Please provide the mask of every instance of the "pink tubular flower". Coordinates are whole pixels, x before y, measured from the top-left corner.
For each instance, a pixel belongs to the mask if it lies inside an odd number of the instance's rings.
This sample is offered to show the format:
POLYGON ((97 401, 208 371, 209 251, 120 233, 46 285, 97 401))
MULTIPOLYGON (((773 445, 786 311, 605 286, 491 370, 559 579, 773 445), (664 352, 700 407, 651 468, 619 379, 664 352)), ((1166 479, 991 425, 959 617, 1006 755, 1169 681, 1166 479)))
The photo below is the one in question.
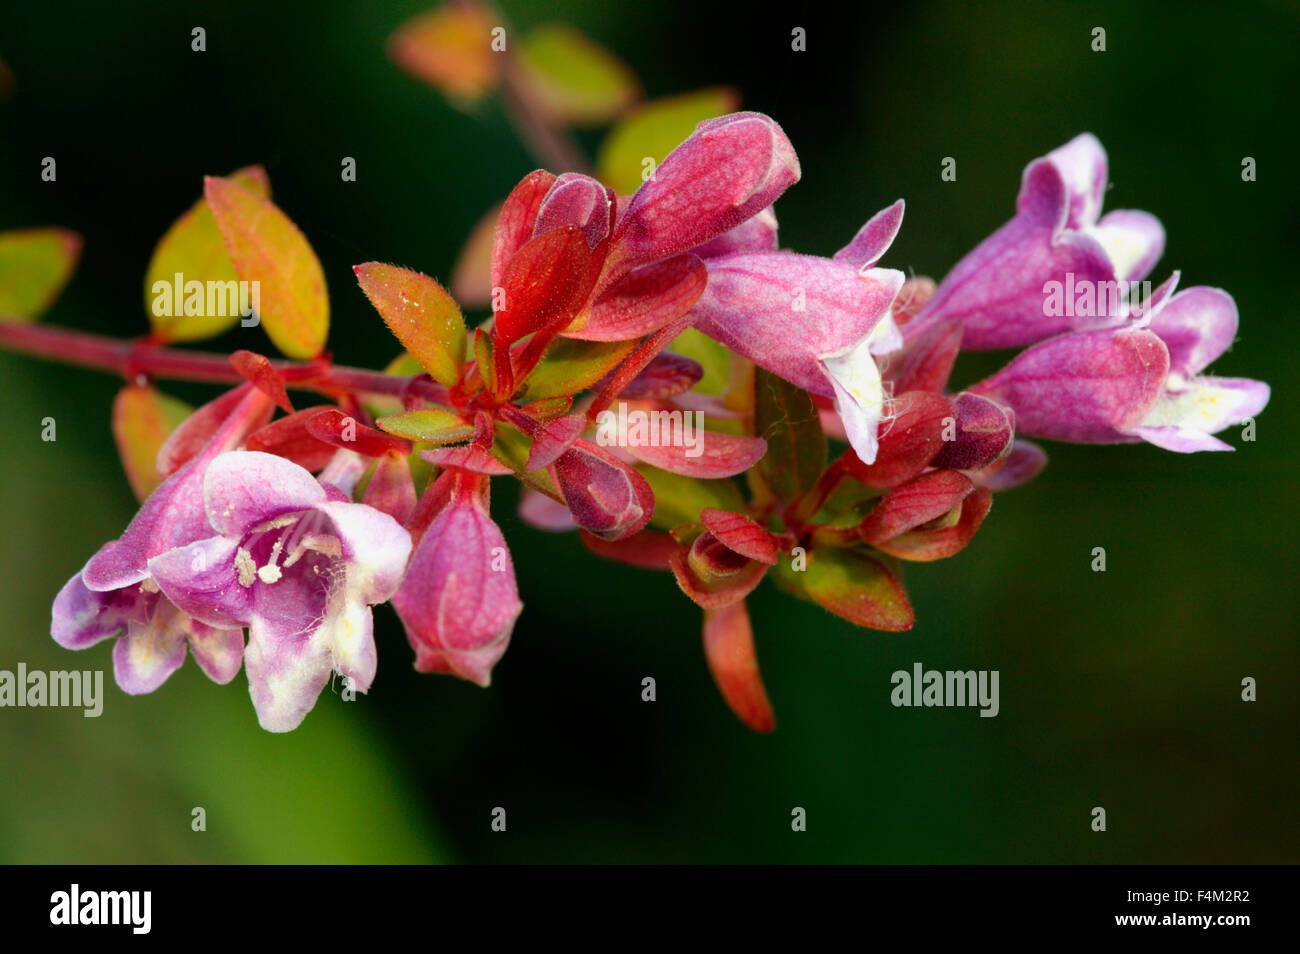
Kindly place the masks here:
POLYGON ((709 284, 692 312, 695 327, 748 359, 814 394, 833 397, 850 444, 865 463, 875 460, 885 392, 876 357, 897 350, 903 341, 889 311, 906 278, 901 271, 874 267, 894 239, 902 220, 902 200, 871 218, 850 244, 831 259, 785 252, 741 252, 707 260, 709 284))
POLYGON ((1165 234, 1160 222, 1148 212, 1117 210, 1099 218, 1107 179, 1107 156, 1099 141, 1087 132, 1025 167, 1015 217, 968 254, 942 281, 920 315, 908 326, 905 337, 909 341, 947 320, 961 322, 963 349, 987 350, 1027 345, 1069 330, 1084 330, 1116 323, 1118 309, 1111 307, 1083 315, 1047 307, 1048 283, 1059 282, 1093 290, 1145 279, 1164 250, 1165 234))
MULTIPOLYGON (((184 663, 188 648, 204 672, 218 684, 230 683, 241 666, 244 644, 241 628, 227 621, 211 626, 193 618, 160 593, 149 563, 157 555, 186 547, 210 534, 203 504, 203 479, 209 463, 270 417, 270 400, 247 385, 220 397, 197 412, 191 420, 203 422, 219 413, 226 415, 202 449, 152 492, 120 539, 104 545, 62 589, 53 603, 51 633, 56 642, 68 649, 83 649, 110 637, 118 637, 113 654, 115 679, 125 693, 140 694, 155 690, 184 663)), ((168 442, 159 457, 169 457, 177 442, 168 442)))
POLYGON ((1059 335, 1026 350, 999 372, 970 390, 1005 402, 1016 411, 1018 430, 1027 435, 1081 443, 1128 443, 1144 440, 1174 452, 1233 449, 1211 435, 1258 413, 1269 401, 1269 385, 1259 381, 1202 376, 1198 373, 1225 350, 1236 335, 1237 313, 1232 297, 1219 289, 1196 287, 1160 300, 1143 320, 1117 328, 1059 335))
POLYGON ((416 653, 416 669, 423 672, 449 673, 487 687, 494 665, 506 651, 513 626, 522 609, 517 591, 512 563, 503 536, 488 514, 489 482, 483 475, 448 469, 427 493, 445 496, 446 502, 416 547, 404 580, 392 601, 405 626, 408 638, 416 653))
POLYGON ((208 468, 204 480, 204 502, 208 523, 217 534, 151 558, 148 568, 165 596, 193 617, 214 626, 250 628, 245 660, 251 695, 261 726, 270 731, 288 731, 301 723, 334 670, 350 677, 356 690, 367 691, 377 670, 370 605, 388 600, 397 589, 411 546, 409 533, 389 516, 363 504, 354 503, 323 474, 320 481, 298 465, 269 453, 238 451, 219 455, 208 468))

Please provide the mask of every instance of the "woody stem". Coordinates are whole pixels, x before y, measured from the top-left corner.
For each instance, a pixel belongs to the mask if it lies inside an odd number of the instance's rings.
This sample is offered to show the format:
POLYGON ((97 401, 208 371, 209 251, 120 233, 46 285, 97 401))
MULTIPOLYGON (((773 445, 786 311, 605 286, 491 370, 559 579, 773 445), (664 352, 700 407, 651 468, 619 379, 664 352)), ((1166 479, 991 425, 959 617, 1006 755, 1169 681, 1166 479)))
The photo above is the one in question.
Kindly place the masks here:
MULTIPOLYGON (((51 326, 0 320, 0 347, 15 352, 116 373, 131 381, 139 377, 235 384, 244 380, 226 355, 161 347, 148 339, 124 340, 51 326)), ((438 403, 447 403, 447 390, 436 382, 352 367, 331 365, 323 361, 303 362, 279 360, 270 362, 287 387, 332 395, 347 392, 401 396, 409 392, 438 403)))

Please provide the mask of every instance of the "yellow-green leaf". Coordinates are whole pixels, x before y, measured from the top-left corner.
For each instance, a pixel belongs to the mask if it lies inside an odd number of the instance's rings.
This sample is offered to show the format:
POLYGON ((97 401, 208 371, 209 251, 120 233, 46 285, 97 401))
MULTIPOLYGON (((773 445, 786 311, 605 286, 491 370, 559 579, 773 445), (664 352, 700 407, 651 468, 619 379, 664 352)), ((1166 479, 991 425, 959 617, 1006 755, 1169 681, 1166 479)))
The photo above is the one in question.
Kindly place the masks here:
POLYGON ((552 123, 563 125, 597 125, 611 120, 639 98, 640 90, 636 77, 626 64, 579 31, 565 24, 553 23, 534 28, 521 42, 516 61, 523 83, 524 93, 535 107, 552 123))
POLYGON ((52 304, 68 281, 76 267, 82 244, 81 236, 61 228, 38 228, 0 232, 0 319, 34 320, 52 304))
POLYGON ((676 474, 645 464, 637 464, 636 469, 649 483, 654 493, 655 507, 651 525, 667 531, 685 524, 699 523, 702 509, 709 508, 737 512, 745 511, 745 502, 737 484, 729 478, 717 479, 702 479, 676 474))
POLYGON ((914 621, 913 610, 895 570, 883 559, 858 550, 821 547, 808 554, 806 570, 802 583, 807 596, 826 609, 859 626, 886 631, 903 631, 911 628, 914 621))
POLYGON ((494 24, 485 10, 477 6, 465 5, 460 6, 446 5, 407 21, 389 39, 389 55, 400 68, 462 104, 478 99, 496 86, 499 54, 492 50, 494 24))
POLYGON ((427 442, 431 444, 448 444, 469 438, 474 432, 474 427, 449 410, 438 408, 427 408, 378 418, 375 425, 389 433, 412 440, 427 442))
POLYGON ((128 480, 138 499, 142 501, 164 480, 157 469, 158 452, 167 438, 193 411, 190 406, 160 392, 148 385, 128 385, 118 392, 114 402, 112 414, 112 430, 128 480))
MULTIPOLYGON (((229 283, 239 280, 207 200, 202 198, 178 218, 159 241, 148 266, 145 281, 145 305, 155 337, 166 342, 203 340, 222 333, 241 320, 238 295, 231 297, 229 283), (185 282, 196 281, 203 285, 202 313, 186 314, 185 282), (212 310, 207 307, 207 288, 214 289, 212 310), (217 306, 217 292, 222 294, 222 306, 217 306)), ((258 165, 233 172, 228 178, 266 199, 270 199, 270 185, 265 170, 258 165)))
POLYGON ((444 385, 452 386, 459 380, 465 348, 466 328, 458 306, 449 293, 436 281, 421 273, 381 263, 372 262, 354 267, 354 271, 363 290, 395 336, 433 378, 444 385))
POLYGON ((290 219, 270 201, 231 180, 212 177, 205 179, 205 196, 213 212, 235 270, 242 281, 257 282, 260 321, 274 345, 288 357, 298 359, 313 358, 323 350, 328 333, 329 305, 325 280, 321 265, 308 241, 290 219))
POLYGON ((517 395, 517 399, 522 402, 575 394, 601 379, 621 362, 633 349, 638 341, 592 342, 566 338, 558 338, 547 347, 542 360, 526 380, 517 395))
POLYGON ((648 102, 630 113, 613 128, 603 141, 597 159, 597 176, 620 194, 632 194, 667 155, 692 133, 699 122, 735 111, 739 101, 738 93, 732 88, 718 87, 648 102))
POLYGON ((794 501, 809 491, 817 482, 825 468, 828 452, 827 442, 821 428, 817 408, 808 393, 772 373, 760 368, 756 373, 754 385, 755 399, 755 435, 767 440, 767 452, 759 464, 759 472, 767 486, 782 501, 794 501))

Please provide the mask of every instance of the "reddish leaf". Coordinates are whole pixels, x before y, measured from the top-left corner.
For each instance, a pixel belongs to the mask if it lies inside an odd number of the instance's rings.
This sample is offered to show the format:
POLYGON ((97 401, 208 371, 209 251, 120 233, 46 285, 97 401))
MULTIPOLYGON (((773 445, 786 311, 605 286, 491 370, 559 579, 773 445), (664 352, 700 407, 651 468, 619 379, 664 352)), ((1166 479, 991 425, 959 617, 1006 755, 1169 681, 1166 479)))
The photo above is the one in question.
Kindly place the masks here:
POLYGON ((321 441, 307 430, 307 421, 321 412, 322 408, 317 406, 304 409, 276 420, 250 435, 246 443, 246 449, 274 454, 285 458, 312 472, 320 471, 327 465, 336 452, 334 447, 321 441))
POLYGON ((490 267, 492 289, 503 287, 506 267, 521 247, 533 237, 536 220, 542 203, 556 180, 556 176, 544 170, 536 170, 524 178, 512 191, 504 203, 497 222, 490 267))
POLYGON ((352 451, 367 457, 379 457, 390 452, 396 452, 404 456, 410 452, 410 445, 408 441, 383 432, 362 423, 337 408, 328 408, 310 417, 305 424, 308 432, 319 440, 338 448, 352 451))
MULTIPOLYGON (((635 428, 618 430, 619 438, 615 441, 605 441, 625 448, 631 455, 648 464, 678 475, 707 479, 728 477, 745 472, 763 458, 768 446, 763 439, 708 431, 695 426, 691 434, 687 434, 685 424, 692 412, 661 409, 646 413, 676 415, 676 417, 647 419, 671 422, 666 425, 658 425, 661 439, 663 427, 669 426, 671 443, 656 445, 640 441, 635 428)), ((605 410, 597 422, 602 432, 611 427, 620 428, 619 414, 612 410, 605 410)))
POLYGON ((750 621, 744 600, 719 609, 705 611, 703 633, 705 655, 711 673, 725 701, 740 720, 753 731, 768 732, 775 730, 775 718, 759 672, 750 621))
POLYGON ((388 40, 388 54, 401 69, 457 100, 471 101, 487 93, 496 83, 500 55, 491 49, 493 21, 485 9, 469 4, 448 4, 415 17, 401 25, 388 40))
POLYGON ((652 570, 670 570, 670 556, 682 548, 670 535, 646 529, 616 541, 608 541, 583 530, 579 534, 580 540, 589 550, 599 556, 621 563, 652 570))
POLYGON ((466 445, 419 450, 419 456, 430 463, 443 468, 453 468, 491 476, 498 476, 512 473, 512 469, 492 455, 489 451, 478 445, 472 443, 466 445))
POLYGON ((586 428, 587 422, 585 413, 579 412, 558 419, 535 428, 530 435, 534 441, 529 452, 526 468, 530 473, 548 466, 570 447, 586 428))
POLYGON ((599 296, 590 308, 586 321, 563 332, 566 336, 584 340, 605 341, 633 339, 652 333, 689 312, 704 291, 708 277, 704 262, 693 254, 687 253, 635 269, 599 296))
POLYGON ((680 588, 696 604, 707 610, 720 609, 741 601, 753 591, 761 581, 767 569, 765 565, 756 561, 747 561, 737 572, 705 582, 691 566, 686 551, 678 550, 670 556, 670 567, 680 588))
POLYGON ((887 357, 882 377, 892 382, 896 393, 915 390, 922 391, 942 392, 946 387, 959 350, 962 337, 962 324, 959 318, 941 322, 920 333, 915 340, 907 341, 903 349, 887 357))
POLYGON ((901 559, 919 562, 928 562, 946 558, 959 552, 969 543, 981 525, 991 506, 993 492, 986 487, 979 487, 967 497, 961 505, 960 519, 953 525, 929 530, 919 529, 900 535, 889 541, 876 544, 877 549, 901 559))
POLYGON ((899 396, 889 407, 890 417, 881 423, 878 456, 873 464, 866 465, 850 451, 844 459, 849 472, 862 483, 881 489, 891 489, 904 483, 925 469, 944 446, 943 435, 946 423, 955 422, 956 411, 951 401, 941 395, 923 391, 910 391, 899 396))
POLYGON ((890 310, 896 325, 901 328, 919 313, 934 293, 936 285, 933 279, 923 276, 916 276, 905 281, 890 310))
POLYGON ((230 357, 231 363, 238 373, 270 398, 280 408, 288 414, 292 414, 294 410, 282 380, 266 357, 248 350, 237 350, 230 357))
POLYGON ((701 519, 704 525, 720 542, 733 551, 746 557, 770 565, 775 565, 779 542, 777 538, 750 518, 740 514, 712 508, 706 508, 701 511, 701 519))
POLYGON ((960 504, 974 489, 974 485, 969 478, 955 470, 938 470, 923 474, 893 490, 880 500, 859 526, 862 539, 872 545, 889 540, 947 513, 960 504))
POLYGON ((513 255, 504 271, 501 285, 505 308, 496 315, 493 331, 494 344, 501 349, 525 336, 569 320, 582 304, 590 289, 590 254, 582 231, 572 225, 531 238, 513 255))

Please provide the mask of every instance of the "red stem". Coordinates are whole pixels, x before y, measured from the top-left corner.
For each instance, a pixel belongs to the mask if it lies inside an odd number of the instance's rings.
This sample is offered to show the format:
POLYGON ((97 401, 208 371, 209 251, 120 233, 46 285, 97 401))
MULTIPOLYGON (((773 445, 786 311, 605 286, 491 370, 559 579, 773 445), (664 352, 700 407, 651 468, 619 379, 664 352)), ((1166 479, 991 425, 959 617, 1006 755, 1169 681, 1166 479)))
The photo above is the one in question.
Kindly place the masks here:
MULTIPOLYGON (((146 340, 123 340, 46 325, 0 321, 0 348, 61 362, 118 373, 128 380, 144 377, 216 383, 237 384, 244 380, 226 355, 159 347, 146 340)), ((269 362, 288 387, 334 396, 344 391, 401 396, 410 393, 441 404, 449 404, 447 389, 431 380, 324 363, 277 360, 269 362)))

